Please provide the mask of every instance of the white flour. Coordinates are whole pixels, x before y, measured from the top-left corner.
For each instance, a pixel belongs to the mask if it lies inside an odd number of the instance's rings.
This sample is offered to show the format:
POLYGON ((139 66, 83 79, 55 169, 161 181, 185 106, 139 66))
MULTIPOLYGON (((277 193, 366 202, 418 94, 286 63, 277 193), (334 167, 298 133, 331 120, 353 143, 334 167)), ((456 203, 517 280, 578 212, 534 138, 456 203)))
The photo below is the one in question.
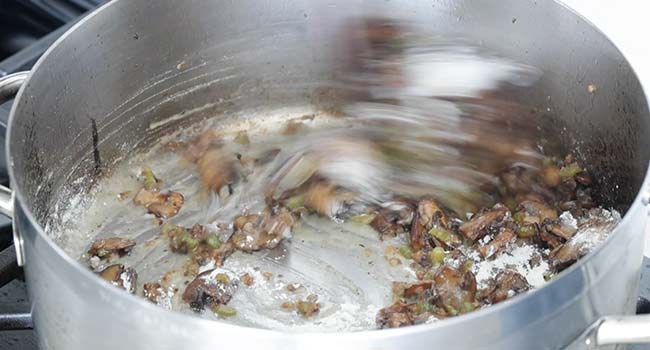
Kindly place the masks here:
POLYGON ((540 253, 539 249, 533 246, 527 245, 523 245, 508 252, 504 252, 492 260, 475 263, 473 267, 473 272, 475 275, 479 289, 486 287, 488 279, 495 277, 497 273, 505 268, 511 269, 519 273, 534 287, 539 287, 545 283, 544 274, 549 268, 548 264, 543 260, 535 267, 530 267, 530 261, 535 253, 540 253))

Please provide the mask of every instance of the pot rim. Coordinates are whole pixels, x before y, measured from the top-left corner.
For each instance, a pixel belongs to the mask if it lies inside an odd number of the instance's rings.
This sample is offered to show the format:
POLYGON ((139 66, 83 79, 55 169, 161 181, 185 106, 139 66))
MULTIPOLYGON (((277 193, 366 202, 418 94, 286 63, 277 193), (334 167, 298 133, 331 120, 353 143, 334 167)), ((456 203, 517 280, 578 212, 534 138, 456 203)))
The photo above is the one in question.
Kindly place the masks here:
MULTIPOLYGON (((441 330, 472 319, 478 319, 492 313, 524 304, 552 285, 562 284, 569 280, 606 247, 631 218, 630 214, 645 206, 642 202, 642 197, 647 196, 650 189, 650 161, 645 170, 644 180, 630 207, 618 225, 605 241, 584 257, 540 287, 506 300, 498 304, 437 322, 390 329, 376 329, 357 331, 325 332, 292 332, 237 325, 217 320, 212 320, 162 308, 142 298, 110 285, 65 252, 45 232, 42 226, 35 218, 31 209, 27 207, 22 189, 18 185, 13 189, 15 200, 37 233, 46 243, 48 248, 52 249, 57 257, 76 270, 84 278, 95 286, 104 290, 112 300, 134 305, 149 313, 158 313, 171 322, 180 322, 197 325, 197 331, 210 329, 231 332, 235 335, 251 336, 251 332, 265 335, 269 338, 278 338, 298 340, 307 336, 312 343, 315 338, 342 341, 364 340, 371 336, 375 338, 391 338, 441 330)), ((98 8, 75 24, 51 45, 33 66, 32 72, 38 71, 39 67, 46 64, 49 55, 53 51, 75 31, 82 30, 85 23, 90 21, 105 9, 115 5, 120 0, 112 0, 98 8)), ((9 161, 8 172, 11 183, 17 184, 11 153, 11 146, 13 142, 13 126, 17 119, 16 110, 23 95, 34 74, 30 74, 16 96, 8 120, 6 143, 6 156, 9 161)), ((646 106, 649 104, 650 97, 643 87, 634 69, 619 49, 602 31, 586 18, 559 0, 548 0, 559 5, 596 30, 599 35, 614 48, 625 61, 632 71, 644 93, 646 106)), ((565 304, 571 301, 565 300, 565 304)))

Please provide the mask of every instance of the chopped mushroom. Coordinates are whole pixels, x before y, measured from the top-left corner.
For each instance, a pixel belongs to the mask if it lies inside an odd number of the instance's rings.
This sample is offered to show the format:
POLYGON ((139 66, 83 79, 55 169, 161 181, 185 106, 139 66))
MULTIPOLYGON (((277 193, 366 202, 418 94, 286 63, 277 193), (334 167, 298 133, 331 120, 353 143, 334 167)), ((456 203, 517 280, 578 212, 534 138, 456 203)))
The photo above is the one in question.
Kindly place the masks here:
POLYGON ((113 260, 114 258, 124 256, 130 252, 136 244, 136 242, 130 239, 119 237, 113 237, 109 238, 105 238, 94 241, 87 253, 92 257, 97 257, 103 260, 113 260))
POLYGON ((137 275, 136 271, 132 268, 128 267, 128 268, 121 264, 115 264, 107 267, 99 273, 100 277, 105 280, 116 286, 125 290, 132 294, 136 293, 135 292, 137 279, 137 275))
POLYGON ((295 223, 295 220, 290 212, 281 207, 276 214, 271 214, 269 210, 260 215, 250 215, 237 217, 234 222, 234 227, 235 231, 230 239, 236 249, 244 251, 256 251, 262 249, 271 249, 275 247, 284 239, 290 236, 292 228, 295 223))
POLYGON ((556 211, 547 205, 541 202, 531 201, 524 201, 519 204, 520 211, 514 214, 514 219, 520 224, 528 225, 531 224, 541 225, 544 221, 549 220, 554 220, 558 217, 556 211))
POLYGON ((468 307, 468 304, 474 304, 477 290, 476 280, 473 274, 469 270, 463 273, 449 266, 444 266, 439 269, 434 278, 434 287, 435 291, 438 296, 438 305, 443 308, 449 316, 454 316, 465 311, 468 307))
POLYGON ((169 218, 175 216, 180 210, 184 202, 184 198, 182 194, 178 192, 169 192, 165 194, 165 201, 162 203, 153 203, 146 207, 150 213, 160 218, 169 218))
POLYGON ((398 301, 392 305, 381 309, 378 313, 376 318, 376 322, 379 328, 395 328, 412 325, 413 324, 413 320, 411 316, 411 307, 403 301, 398 301))
MULTIPOLYGON (((409 241, 412 248, 418 250, 424 248, 427 244, 429 236, 428 234, 435 226, 437 230, 443 230, 447 231, 448 223, 448 219, 435 201, 431 199, 424 199, 419 202, 413 219, 411 225, 409 241)), ((451 239, 445 239, 445 243, 449 244, 451 239)), ((449 236, 448 233, 445 237, 449 236)))
POLYGON ((589 213, 587 217, 580 222, 577 232, 564 244, 555 248, 549 255, 549 261, 553 267, 560 271, 591 251, 594 247, 602 242, 607 238, 607 234, 612 231, 617 224, 620 217, 602 209, 592 209, 589 213))
POLYGON ((495 278, 495 283, 488 293, 487 298, 490 303, 495 304, 515 295, 529 290, 531 287, 525 278, 520 274, 511 270, 504 270, 499 272, 495 278))
POLYGON ((463 234, 467 238, 473 241, 481 238, 487 234, 493 232, 497 232, 502 226, 504 217, 510 212, 504 205, 496 204, 493 208, 484 212, 474 215, 471 220, 463 224, 459 228, 459 232, 463 234))
POLYGON ((230 278, 226 275, 215 270, 208 270, 198 275, 186 288, 182 296, 183 301, 187 302, 194 311, 199 311, 203 309, 207 306, 211 307, 215 304, 227 304, 230 300, 237 287, 236 280, 230 278))
POLYGON ((296 302, 295 306, 298 313, 307 318, 309 318, 314 314, 318 312, 320 308, 320 304, 315 301, 311 301, 307 300, 308 301, 300 301, 296 302))
POLYGON ((175 216, 180 210, 184 202, 184 198, 181 193, 172 191, 165 193, 152 191, 142 188, 136 195, 133 200, 135 205, 142 205, 147 208, 148 212, 160 218, 169 218, 175 216))
POLYGON ((346 203, 352 199, 351 194, 338 188, 335 186, 325 182, 319 182, 310 186, 302 196, 305 207, 316 212, 320 215, 330 218, 334 218, 338 216, 345 207, 346 203))
POLYGON ((255 283, 254 279, 250 274, 246 273, 240 277, 240 279, 245 285, 250 287, 251 286, 255 283))
POLYGON ((167 309, 171 309, 171 299, 177 290, 173 288, 167 287, 162 286, 160 282, 148 282, 143 285, 143 296, 148 300, 162 307, 167 309))
POLYGON ((514 232, 509 229, 505 228, 497 235, 487 244, 478 247, 478 251, 483 258, 488 258, 500 251, 504 247, 510 242, 514 240, 516 236, 514 232))
POLYGON ((413 220, 415 211, 411 203, 400 200, 395 200, 395 201, 384 203, 382 208, 372 220, 369 225, 378 232, 380 233, 380 238, 382 239, 395 236, 399 233, 404 231, 404 227, 410 225, 413 220))
POLYGON ((202 182, 209 190, 218 191, 224 186, 230 184, 235 180, 236 174, 234 165, 236 161, 222 148, 212 148, 207 151, 198 159, 197 163, 198 171, 202 182))

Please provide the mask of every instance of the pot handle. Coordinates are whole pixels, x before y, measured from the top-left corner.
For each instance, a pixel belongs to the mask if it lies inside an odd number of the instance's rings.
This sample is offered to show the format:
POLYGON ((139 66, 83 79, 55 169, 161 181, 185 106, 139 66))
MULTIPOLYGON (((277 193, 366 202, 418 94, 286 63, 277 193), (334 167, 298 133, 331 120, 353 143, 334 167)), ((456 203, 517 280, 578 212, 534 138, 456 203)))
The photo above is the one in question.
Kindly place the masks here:
POLYGON ((622 344, 650 344, 650 315, 630 315, 628 316, 606 316, 602 317, 591 326, 570 344, 566 348, 567 350, 588 349, 598 349, 600 346, 622 344))
MULTIPOLYGON (((30 71, 23 71, 0 77, 0 104, 14 98, 29 75, 30 71)), ((13 219, 14 207, 14 197, 13 192, 10 188, 0 185, 0 214, 1 214, 13 219)), ((24 257, 22 243, 22 238, 19 234, 15 226, 14 227, 13 232, 14 236, 13 238, 16 251, 16 258, 18 266, 22 266, 24 263, 24 257)))

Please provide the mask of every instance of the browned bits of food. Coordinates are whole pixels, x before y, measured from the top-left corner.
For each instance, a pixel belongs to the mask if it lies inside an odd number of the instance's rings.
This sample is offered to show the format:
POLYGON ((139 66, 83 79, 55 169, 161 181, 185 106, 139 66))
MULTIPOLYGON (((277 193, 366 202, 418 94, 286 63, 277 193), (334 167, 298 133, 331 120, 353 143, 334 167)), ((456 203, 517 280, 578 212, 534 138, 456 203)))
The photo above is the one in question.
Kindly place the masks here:
POLYGON ((169 238, 169 245, 171 250, 176 253, 185 254, 190 254, 190 260, 187 266, 191 268, 187 275, 194 275, 192 271, 198 269, 198 265, 203 265, 213 261, 217 266, 221 266, 226 258, 236 249, 231 241, 222 243, 216 234, 207 232, 202 225, 196 224, 189 229, 169 223, 165 223, 161 229, 161 234, 169 238))
POLYGON ((330 218, 336 217, 343 208, 346 200, 350 199, 348 193, 338 190, 335 186, 325 182, 317 182, 309 187, 302 196, 305 207, 323 216, 330 218))
POLYGON ((92 257, 97 257, 103 260, 113 260, 114 258, 124 256, 130 252, 136 244, 136 242, 130 239, 119 237, 113 237, 109 238, 99 239, 94 241, 88 251, 88 254, 92 257))
POLYGON ((150 301, 154 303, 157 303, 158 298, 162 295, 163 291, 161 284, 158 282, 148 282, 143 285, 143 295, 150 301))
POLYGON ((254 285, 254 279, 250 274, 246 273, 240 277, 240 279, 245 285, 250 287, 250 286, 254 285))
POLYGON ((392 258, 388 258, 389 265, 392 266, 397 266, 402 264, 402 261, 398 258, 394 257, 390 257, 392 258))
POLYGON ((487 244, 478 247, 478 251, 483 258, 488 258, 492 256, 498 252, 506 246, 510 242, 514 241, 516 235, 511 229, 504 228, 491 241, 487 244))
POLYGON ((544 184, 550 187, 555 187, 559 185, 561 183, 562 179, 560 175, 560 170, 558 167, 551 165, 552 166, 548 166, 543 169, 542 176, 544 184))
POLYGON ((146 207, 150 213, 160 218, 169 218, 175 216, 180 210, 184 202, 184 198, 182 194, 178 192, 169 192, 165 194, 165 201, 162 203, 153 203, 146 207))
POLYGON ((237 287, 236 280, 228 278, 228 280, 221 278, 216 278, 221 274, 216 274, 214 270, 208 270, 198 275, 186 288, 182 296, 183 301, 187 302, 194 311, 199 311, 205 308, 205 306, 211 306, 215 304, 227 304, 230 300, 237 287))
POLYGON ((549 255, 549 263, 558 270, 562 270, 585 255, 595 247, 606 239, 607 233, 612 231, 619 221, 609 215, 602 215, 602 209, 594 208, 589 211, 580 224, 578 231, 564 244, 556 247, 549 255))
POLYGON ((571 225, 560 221, 558 223, 557 219, 555 222, 552 222, 545 225, 545 230, 554 235, 563 239, 564 240, 570 240, 577 231, 577 227, 571 225))
POLYGON ((296 309, 296 307, 295 303, 291 302, 284 302, 281 304, 281 308, 286 311, 292 311, 296 309))
POLYGON ((169 237, 170 241, 170 247, 173 252, 180 253, 184 254, 197 248, 199 244, 199 240, 190 233, 190 231, 183 227, 177 226, 170 224, 165 224, 162 228, 162 232, 169 237))
MULTIPOLYGON (((410 298, 417 297, 421 295, 427 291, 432 288, 432 281, 420 281, 422 282, 417 282, 404 284, 403 289, 401 294, 405 298, 410 298)), ((395 289, 395 284, 394 287, 395 289)))
POLYGON ((234 166, 234 160, 232 156, 228 154, 226 150, 222 148, 213 148, 208 150, 198 159, 197 164, 199 175, 203 184, 209 189, 214 191, 218 191, 224 186, 230 184, 234 181, 236 174, 234 166))
POLYGON ((262 272, 262 275, 266 281, 269 281, 274 278, 272 277, 274 276, 272 272, 264 271, 266 272, 262 272))
POLYGON ((136 289, 137 277, 137 273, 133 268, 127 267, 121 264, 115 264, 107 267, 99 273, 100 277, 105 280, 116 286, 125 290, 134 295, 136 289))
POLYGON ((221 137, 218 131, 214 130, 207 130, 186 144, 180 149, 184 150, 183 154, 184 158, 190 162, 197 162, 205 153, 208 149, 221 146, 221 137))
POLYGON ((122 201, 127 199, 131 194, 131 191, 126 191, 119 193, 117 196, 118 200, 122 201))
POLYGON ((166 308, 171 308, 171 302, 170 298, 174 295, 175 291, 174 289, 165 287, 159 282, 148 282, 143 285, 143 296, 148 300, 158 305, 162 306, 166 308))
POLYGON ((499 272, 495 278, 494 286, 490 288, 487 294, 487 298, 490 303, 495 304, 500 302, 515 295, 529 290, 531 287, 524 277, 520 274, 511 270, 506 270, 499 272))
POLYGON ((473 216, 471 220, 463 224, 459 228, 459 232, 463 234, 467 238, 473 241, 475 241, 489 233, 499 230, 502 226, 504 217, 510 212, 504 205, 496 204, 493 208, 473 216))
POLYGON ((562 243, 557 237, 545 230, 541 230, 538 232, 538 236, 542 244, 542 246, 547 247, 551 249, 554 249, 560 246, 562 243))
POLYGON ((411 247, 416 250, 420 250, 426 246, 429 238, 428 232, 435 226, 438 230, 447 230, 448 224, 448 220, 446 215, 442 211, 434 200, 430 199, 423 199, 418 204, 411 225, 409 240, 411 247))
POLYGON ((148 212, 160 218, 169 218, 175 216, 180 210, 184 202, 184 198, 181 193, 172 191, 165 193, 152 191, 142 188, 136 195, 133 200, 135 205, 142 205, 147 208, 148 212))
POLYGON ((164 203, 166 199, 165 194, 157 191, 152 191, 142 188, 136 194, 132 202, 136 205, 141 205, 146 207, 152 204, 157 203, 164 203))
POLYGON ((467 303, 473 303, 475 300, 477 289, 476 281, 474 275, 469 271, 463 273, 449 266, 442 266, 435 275, 434 280, 434 288, 438 298, 437 302, 439 306, 443 308, 449 316, 454 316, 463 312, 466 308, 467 303))
POLYGON ((290 235, 292 228, 295 223, 295 219, 287 209, 281 208, 274 214, 267 210, 262 215, 250 215, 237 217, 234 222, 235 231, 229 240, 234 244, 235 248, 244 251, 256 251, 262 249, 271 249, 277 246, 282 240, 290 235))
POLYGON ((370 223, 370 226, 374 229, 379 233, 381 238, 391 237, 395 237, 403 228, 399 225, 395 223, 390 221, 388 217, 386 212, 381 212, 377 215, 376 215, 370 223))
POLYGON ((398 233, 405 232, 405 227, 411 224, 413 220, 415 209, 411 202, 400 200, 396 200, 392 202, 385 203, 374 218, 370 223, 371 227, 380 233, 380 238, 382 239, 396 236, 398 233))
POLYGON ((411 316, 412 313, 409 305, 402 301, 398 301, 392 305, 381 309, 378 313, 376 318, 376 322, 379 328, 396 328, 406 326, 413 325, 413 320, 411 316))
POLYGON ((517 220, 519 224, 532 224, 541 225, 544 221, 549 220, 554 220, 557 218, 557 214, 555 210, 547 205, 541 202, 531 201, 524 201, 519 204, 519 210, 515 215, 515 220, 517 220), (518 215, 521 213, 521 216, 518 215))
POLYGON ((315 301, 299 301, 295 303, 298 313, 307 318, 309 318, 319 311, 320 307, 319 303, 315 301))
POLYGON ((291 292, 295 292, 301 285, 297 283, 288 283, 286 289, 291 292))

